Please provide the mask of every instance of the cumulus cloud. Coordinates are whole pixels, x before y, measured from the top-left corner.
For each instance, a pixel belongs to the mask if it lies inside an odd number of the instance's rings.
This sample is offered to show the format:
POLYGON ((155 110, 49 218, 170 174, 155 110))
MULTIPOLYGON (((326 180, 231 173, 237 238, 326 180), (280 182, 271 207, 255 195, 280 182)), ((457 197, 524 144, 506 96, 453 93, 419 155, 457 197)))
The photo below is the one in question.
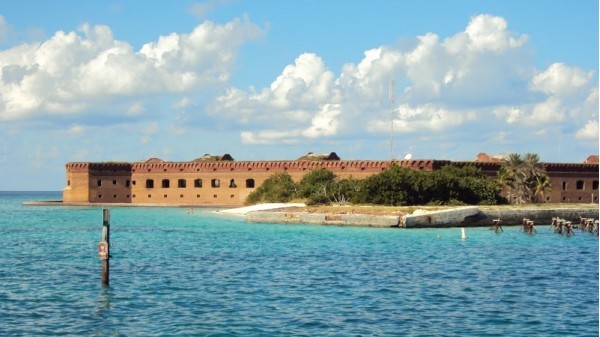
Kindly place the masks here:
POLYGON ((479 15, 472 18, 465 30, 465 34, 468 38, 468 49, 475 52, 488 51, 497 52, 511 48, 517 48, 523 45, 528 40, 527 36, 523 35, 515 38, 508 30, 508 25, 505 19, 501 17, 489 15, 479 15))
POLYGON ((464 30, 444 39, 432 32, 417 37, 412 48, 405 49, 389 46, 382 46, 366 50, 362 59, 355 63, 346 63, 338 74, 333 73, 321 57, 313 53, 305 53, 298 56, 294 62, 285 67, 269 86, 259 90, 230 87, 215 100, 209 111, 216 116, 229 119, 241 127, 241 142, 248 144, 266 144, 289 143, 348 136, 361 137, 389 132, 390 126, 390 110, 393 109, 393 122, 395 131, 400 134, 428 134, 439 139, 448 131, 468 126, 486 135, 502 135, 502 142, 506 143, 507 129, 526 130, 524 134, 548 135, 548 130, 565 123, 581 129, 597 106, 598 89, 592 73, 558 62, 541 71, 534 67, 528 45, 528 36, 512 32, 504 18, 490 15, 479 15, 471 18, 464 30), (394 76, 401 85, 397 90, 396 105, 392 108, 388 96, 390 81, 394 76))
POLYGON ((472 18, 464 32, 458 33, 442 41, 436 34, 430 33, 418 37, 414 49, 402 50, 384 46, 367 50, 360 62, 345 64, 338 76, 326 67, 324 60, 314 53, 303 53, 293 63, 285 67, 280 75, 269 86, 259 91, 245 91, 232 87, 215 101, 212 112, 232 119, 251 128, 259 124, 262 131, 245 131, 242 141, 250 142, 280 141, 279 131, 292 125, 300 125, 295 132, 286 134, 288 138, 334 137, 340 133, 359 132, 379 132, 389 126, 389 104, 387 95, 390 77, 396 76, 409 82, 399 94, 398 101, 405 105, 395 107, 401 114, 394 122, 402 133, 423 128, 430 130, 442 130, 473 121, 477 118, 477 109, 484 107, 487 113, 494 106, 518 96, 517 89, 527 90, 532 70, 529 64, 515 66, 514 61, 523 53, 520 49, 527 41, 527 36, 511 33, 504 18, 483 15, 472 18), (323 107, 335 107, 335 113, 323 113, 323 107))
POLYGON ((576 137, 577 139, 588 140, 595 140, 597 141, 599 137, 599 124, 597 120, 591 120, 586 123, 584 127, 580 129, 576 132, 576 137))
POLYGON ((213 87, 227 82, 231 75, 238 50, 242 44, 261 35, 263 30, 246 19, 236 19, 223 25, 206 21, 196 27, 188 34, 171 34, 159 37, 157 41, 146 43, 136 52, 128 42, 115 40, 109 27, 84 25, 76 32, 56 32, 49 40, 39 43, 27 44, 0 51, 0 93, 0 120, 11 121, 42 114, 70 114, 82 112, 98 103, 126 97, 136 98, 157 93, 185 93, 213 87))
MULTIPOLYGON (((474 112, 468 111, 452 111, 440 106, 430 104, 420 105, 421 106, 412 107, 408 105, 403 105, 399 107, 397 116, 395 116, 393 121, 395 130, 399 133, 413 133, 427 131, 439 131, 460 125, 467 121, 475 118, 474 112)), ((366 127, 369 132, 384 132, 390 129, 390 122, 383 120, 376 120, 366 127)))
POLYGON ((587 87, 590 83, 593 73, 591 72, 587 72, 575 67, 570 67, 561 63, 554 63, 545 71, 534 76, 531 82, 531 89, 535 91, 540 91, 546 94, 551 95, 565 96, 580 92, 582 88, 587 87))
POLYGON ((341 112, 340 109, 340 104, 327 104, 322 106, 311 120, 307 128, 289 128, 285 131, 263 130, 255 132, 246 131, 241 133, 241 141, 245 144, 268 144, 273 142, 296 143, 299 137, 310 138, 315 138, 331 136, 337 133, 340 123, 339 117, 341 112))
POLYGON ((535 102, 517 107, 511 106, 501 106, 495 109, 496 116, 509 124, 522 123, 530 126, 558 122, 565 122, 568 117, 575 123, 584 122, 586 118, 597 114, 598 106, 598 86, 592 82, 593 74, 582 70, 576 67, 571 67, 561 63, 553 63, 546 70, 534 73, 527 88, 533 93, 539 92, 544 94, 535 102))
MULTIPOLYGON (((84 25, 76 32, 58 32, 45 41, 17 46, 0 52, 0 121, 12 121, 61 114, 73 127, 72 133, 88 125, 72 116, 99 113, 142 121, 145 129, 137 133, 143 145, 151 142, 159 131, 173 135, 191 134, 194 124, 205 124, 239 133, 242 144, 289 144, 318 143, 326 140, 388 137, 391 121, 398 136, 417 143, 425 139, 451 148, 448 135, 463 133, 479 142, 515 144, 525 139, 523 135, 540 138, 550 137, 558 127, 570 132, 571 139, 585 141, 597 136, 598 102, 597 78, 592 72, 564 63, 553 63, 545 69, 535 69, 527 35, 513 32, 504 18, 490 15, 477 15, 453 35, 442 37, 433 32, 426 33, 401 46, 370 46, 359 60, 350 60, 337 71, 330 70, 325 59, 313 52, 304 52, 289 62, 269 84, 261 88, 239 88, 230 84, 240 46, 265 34, 262 29, 247 19, 236 19, 223 25, 205 21, 188 33, 173 33, 161 36, 136 50, 128 42, 116 40, 109 27, 84 25), (395 79, 395 103, 391 107, 390 92, 391 79, 395 79), (153 112, 166 107, 169 111, 153 112)), ((211 1, 191 6, 201 18, 218 2, 211 1)))

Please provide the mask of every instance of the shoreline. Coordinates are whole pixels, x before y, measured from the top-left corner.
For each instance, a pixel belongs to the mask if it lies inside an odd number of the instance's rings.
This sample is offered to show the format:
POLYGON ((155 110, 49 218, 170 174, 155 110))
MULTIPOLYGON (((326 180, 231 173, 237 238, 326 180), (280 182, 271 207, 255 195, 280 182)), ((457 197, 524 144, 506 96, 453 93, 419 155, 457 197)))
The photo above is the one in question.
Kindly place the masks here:
POLYGON ((542 225, 550 225, 554 217, 565 219, 575 224, 579 223, 580 217, 598 219, 599 213, 599 206, 595 205, 543 208, 532 206, 521 206, 513 207, 508 205, 504 206, 472 206, 450 207, 434 207, 434 211, 426 208, 418 208, 411 213, 403 213, 399 211, 394 214, 363 214, 355 207, 350 207, 349 211, 335 212, 319 212, 318 210, 308 211, 309 208, 299 209, 289 209, 251 212, 246 215, 246 221, 251 222, 345 226, 391 228, 395 227, 404 228, 440 228, 463 227, 491 227, 495 219, 501 219, 501 226, 520 226, 524 217, 542 225))
POLYGON ((232 215, 244 217, 246 222, 252 222, 290 224, 301 224, 389 228, 438 228, 461 227, 492 227, 494 219, 500 219, 503 226, 520 226, 523 218, 528 218, 536 223, 549 225, 554 217, 562 218, 574 223, 579 223, 580 217, 599 219, 599 204, 557 204, 553 205, 543 204, 488 206, 407 206, 403 207, 356 205, 352 206, 307 206, 302 203, 266 203, 240 207, 234 207, 230 205, 194 205, 110 203, 82 203, 64 202, 60 200, 47 200, 45 201, 25 201, 23 205, 34 206, 99 207, 203 208, 207 209, 214 208, 219 209, 214 213, 226 215, 232 215))

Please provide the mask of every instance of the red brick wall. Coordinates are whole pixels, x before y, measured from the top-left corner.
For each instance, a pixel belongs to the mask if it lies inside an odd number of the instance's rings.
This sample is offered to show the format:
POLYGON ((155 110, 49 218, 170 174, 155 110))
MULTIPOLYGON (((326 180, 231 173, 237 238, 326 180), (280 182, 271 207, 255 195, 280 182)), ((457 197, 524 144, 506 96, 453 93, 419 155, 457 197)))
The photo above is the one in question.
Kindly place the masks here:
MULTIPOLYGON (((163 162, 156 160, 149 163, 70 163, 66 164, 67 178, 67 186, 63 192, 63 201, 68 202, 121 203, 171 205, 242 205, 248 195, 275 172, 287 172, 297 182, 310 170, 324 168, 333 171, 338 177, 362 179, 386 169, 391 165, 391 161, 268 161, 246 162, 227 161, 209 162, 163 162), (198 188, 193 185, 196 179, 202 179, 202 187, 198 188), (154 182, 153 188, 147 188, 145 182, 150 179, 154 182), (170 187, 163 187, 161 182, 167 178, 170 187), (178 180, 185 180, 185 187, 179 187, 178 180), (254 183, 253 187, 247 185, 247 179, 252 179, 254 183), (213 187, 212 180, 219 181, 219 187, 213 187), (236 187, 230 187, 232 179, 236 187)), ((554 203, 565 202, 598 202, 598 164, 544 164, 551 179, 553 192, 547 196, 545 201, 554 203)), ((449 164, 459 166, 474 165, 480 168, 491 179, 495 179, 500 163, 464 162, 457 162, 434 160, 402 160, 395 163, 403 167, 418 170, 432 171, 449 164)))

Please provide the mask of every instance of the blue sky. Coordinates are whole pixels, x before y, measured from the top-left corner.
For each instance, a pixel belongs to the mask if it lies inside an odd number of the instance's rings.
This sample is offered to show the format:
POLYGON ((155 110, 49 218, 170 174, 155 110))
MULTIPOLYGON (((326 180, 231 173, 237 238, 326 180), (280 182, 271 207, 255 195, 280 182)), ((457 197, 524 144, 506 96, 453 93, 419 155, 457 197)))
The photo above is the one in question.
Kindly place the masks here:
POLYGON ((414 158, 472 160, 480 151, 492 154, 512 152, 534 152, 547 162, 582 162, 589 155, 598 153, 598 2, 586 0, 470 1, 243 1, 239 0, 187 1, 20 1, 0 1, 0 190, 61 190, 65 184, 64 163, 72 161, 140 161, 154 156, 171 161, 188 161, 207 153, 229 153, 238 160, 296 159, 308 152, 324 153, 334 151, 343 159, 377 159, 402 158, 410 152, 414 158), (390 115, 394 126, 394 148, 390 155, 390 115), (390 79, 394 78, 395 104, 390 107, 390 79))

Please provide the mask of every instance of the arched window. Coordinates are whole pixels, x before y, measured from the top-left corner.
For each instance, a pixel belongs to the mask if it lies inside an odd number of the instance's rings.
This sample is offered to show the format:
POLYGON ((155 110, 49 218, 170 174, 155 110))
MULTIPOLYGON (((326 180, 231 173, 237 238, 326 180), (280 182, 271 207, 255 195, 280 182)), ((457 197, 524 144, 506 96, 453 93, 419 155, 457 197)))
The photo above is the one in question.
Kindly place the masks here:
POLYGON ((236 188, 237 186, 235 183, 234 179, 231 179, 230 181, 229 188, 236 188))
POLYGON ((152 179, 147 179, 146 182, 146 188, 154 188, 154 180, 152 179))
POLYGON ((253 188, 255 187, 255 183, 254 179, 246 179, 246 188, 253 188))
POLYGON ((186 180, 184 179, 178 179, 178 188, 185 188, 186 186, 186 180))
POLYGON ((194 182, 194 188, 202 188, 202 179, 195 179, 194 182))
POLYGON ((576 189, 579 190, 584 190, 585 185, 583 180, 578 180, 576 183, 576 189))
POLYGON ((170 187, 170 183, 169 179, 163 179, 162 182, 162 188, 168 188, 170 187))

